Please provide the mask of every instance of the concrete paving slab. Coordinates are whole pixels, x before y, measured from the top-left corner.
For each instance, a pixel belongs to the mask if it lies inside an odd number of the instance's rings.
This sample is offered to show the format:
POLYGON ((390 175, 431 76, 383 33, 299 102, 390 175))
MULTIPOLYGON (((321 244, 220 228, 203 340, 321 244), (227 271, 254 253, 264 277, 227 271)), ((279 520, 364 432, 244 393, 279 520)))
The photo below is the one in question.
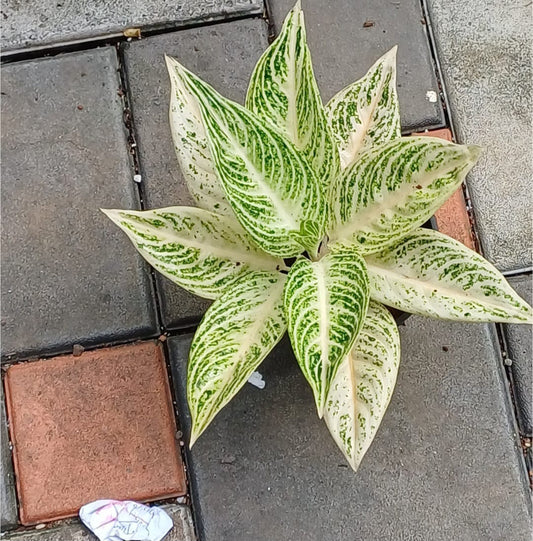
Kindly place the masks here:
POLYGON ((485 151, 476 167, 470 172, 467 182, 485 254, 500 270, 507 271, 531 267, 533 263, 531 240, 533 233, 533 207, 531 203, 531 179, 533 175, 533 163, 531 159, 531 104, 533 97, 533 67, 531 61, 531 5, 521 0, 506 2, 475 0, 467 2, 450 2, 446 0, 427 0, 452 114, 459 142, 475 143, 484 147, 485 151))
MULTIPOLYGON (((24 532, 20 532, 9 534, 3 537, 6 541, 98 541, 98 538, 91 533, 87 528, 78 521, 73 521, 72 523, 66 524, 64 523, 49 529, 41 530, 31 530, 24 532)), ((174 523, 174 527, 164 539, 167 541, 195 541, 195 538, 190 509, 186 506, 169 504, 161 506, 169 515, 174 523)))
MULTIPOLYGON (((267 385, 262 391, 247 384, 199 439, 190 453, 190 478, 197 519, 204 541, 270 541, 274 539, 305 539, 311 541, 337 541, 341 539, 437 541, 503 541, 525 539, 529 535, 528 496, 516 440, 511 428, 509 404, 492 326, 459 324, 411 317, 401 329, 403 354, 398 383, 379 433, 356 475, 349 469, 322 421, 316 416, 312 395, 284 339, 259 369, 267 385)), ((171 362, 181 403, 182 427, 188 435, 189 421, 184 403, 185 367, 190 337, 182 336, 170 339, 171 362)))
POLYGON ((165 360, 160 346, 153 342, 143 342, 138 344, 84 352, 81 356, 63 356, 48 360, 17 364, 8 368, 5 379, 7 407, 20 507, 20 521, 27 526, 77 515, 81 505, 100 499, 151 501, 185 495, 186 481, 179 447, 176 442, 176 428, 165 360))
MULTIPOLYGON (((533 437, 533 406, 532 402, 533 392, 533 329, 527 325, 503 325, 506 336, 509 357, 512 361, 512 369, 514 379, 520 430, 524 436, 533 437)), ((529 303, 533 305, 533 283, 531 274, 507 278, 515 290, 529 303)))
MULTIPOLYGON (((229 98, 243 103, 250 75, 256 62, 268 44, 266 23, 259 19, 250 19, 182 31, 153 37, 126 45, 124 52, 132 100, 132 108, 138 140, 138 147, 147 209, 175 205, 195 205, 189 195, 176 158, 170 132, 168 116, 170 85, 164 60, 165 53, 176 57, 187 67, 202 77, 229 98)), ((208 302, 186 292, 162 276, 157 276, 164 324, 170 328, 182 327, 198 321, 208 306, 208 302)))
POLYGON ((1 469, 0 472, 0 530, 3 531, 17 526, 17 508, 14 477, 10 446, 10 442, 8 434, 5 409, 3 389, 0 385, 0 445, 1 449, 0 462, 1 469))
MULTIPOLYGON (((379 2, 372 0, 337 0, 331 3, 320 0, 303 0, 302 5, 305 16, 309 44, 312 55, 315 74, 325 102, 347 85, 363 76, 373 63, 393 46, 398 44, 398 89, 402 127, 405 132, 411 132, 421 128, 443 127, 445 123, 440 100, 431 101, 440 94, 428 44, 420 0, 385 1, 379 2)), ((285 16, 294 4, 294 0, 270 0, 271 13, 276 30, 280 30, 285 16)))
POLYGON ((6 65, 2 71, 2 253, 2 355, 29 355, 43 352, 71 350, 73 343, 88 344, 154 334, 156 330, 148 269, 120 231, 100 212, 99 208, 138 208, 137 189, 133 182, 122 118, 122 104, 117 92, 119 85, 115 49, 107 48, 6 65))
POLYGON ((2 7, 2 32, 1 45, 4 51, 9 50, 75 40, 80 40, 122 32, 126 28, 134 27, 149 28, 165 28, 255 14, 260 15, 263 9, 262 0, 189 0, 185 2, 176 2, 172 0, 116 0, 112 2, 88 0, 77 1, 71 0, 44 0, 36 1, 4 0, 2 7))

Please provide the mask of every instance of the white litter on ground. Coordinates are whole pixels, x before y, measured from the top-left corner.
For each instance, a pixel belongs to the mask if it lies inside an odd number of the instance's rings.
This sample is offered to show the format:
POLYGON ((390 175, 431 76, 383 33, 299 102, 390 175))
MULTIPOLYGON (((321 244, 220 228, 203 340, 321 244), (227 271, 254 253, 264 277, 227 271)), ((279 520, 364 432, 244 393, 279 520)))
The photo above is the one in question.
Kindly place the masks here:
POLYGON ((255 386, 260 389, 264 389, 265 385, 265 383, 260 373, 254 370, 247 382, 255 386))
POLYGON ((430 103, 436 103, 437 101, 437 94, 435 91, 429 90, 426 93, 426 97, 430 103))
POLYGON ((142 176, 139 174, 135 174, 133 178, 134 182, 139 183, 141 183, 142 179, 142 176))
POLYGON ((160 508, 155 506, 151 507, 131 501, 105 500, 98 500, 82 506, 79 512, 80 520, 102 541, 161 541, 173 527, 173 521, 166 512, 160 508))

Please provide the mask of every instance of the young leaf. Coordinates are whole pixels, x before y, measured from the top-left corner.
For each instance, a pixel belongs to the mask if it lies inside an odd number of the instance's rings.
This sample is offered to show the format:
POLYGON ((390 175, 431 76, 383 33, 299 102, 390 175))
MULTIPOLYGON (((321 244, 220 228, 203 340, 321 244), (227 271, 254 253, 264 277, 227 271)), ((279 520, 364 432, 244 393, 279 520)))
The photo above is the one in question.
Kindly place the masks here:
POLYGON ((306 42, 306 36, 303 13, 299 1, 286 18, 279 36, 270 46, 259 60, 252 75, 245 105, 265 122, 270 122, 294 144, 305 156, 317 174, 325 193, 332 178, 336 176, 339 166, 338 152, 326 117, 312 67, 310 52, 306 42))
POLYGON ((434 213, 457 188, 477 160, 480 152, 479 147, 458 145, 440 139, 427 137, 407 137, 395 140, 360 154, 354 165, 344 171, 342 181, 335 186, 332 209, 333 230, 330 235, 330 239, 353 242, 360 252, 366 254, 381 251, 428 220, 434 213))
POLYGON ((201 118, 201 113, 196 98, 188 89, 182 79, 178 64, 173 58, 165 56, 167 67, 171 82, 171 96, 169 114, 170 126, 176 154, 190 193, 200 207, 217 213, 234 217, 233 211, 226 198, 217 176, 215 170, 201 118))
POLYGON ((286 279, 285 275, 278 273, 251 271, 243 276, 226 291, 207 311, 195 334, 190 351, 187 379, 187 397, 192 419, 191 446, 217 414, 231 399, 247 381, 249 377, 284 334, 286 326, 283 310, 283 289, 286 279))
POLYGON ((275 256, 292 257, 305 250, 315 254, 324 232, 325 204, 318 181, 313 171, 292 144, 268 124, 262 121, 245 108, 220 96, 216 91, 184 68, 179 65, 181 80, 187 80, 187 88, 197 97, 216 169, 227 197, 240 223, 263 250, 275 256), (306 229, 320 232, 317 236, 299 237, 301 225, 303 221, 314 222, 316 227, 306 229))
POLYGON ((142 256, 157 270, 171 280, 192 293, 208 299, 217 299, 228 286, 250 270, 275 270, 284 266, 283 261, 268 255, 257 248, 235 220, 193 207, 172 207, 155 210, 143 211, 105 210, 103 212, 126 233, 142 256))
POLYGON ((336 252, 328 254, 319 261, 312 262, 301 256, 290 269, 284 295, 285 311, 288 323, 288 333, 298 362, 313 391, 319 416, 322 417, 325 401, 332 380, 340 364, 355 341, 366 313, 369 299, 367 274, 363 258, 354 250, 341 247, 336 252))
POLYGON ((332 383, 325 407, 324 418, 332 436, 354 470, 356 470, 374 438, 390 401, 396 381, 400 359, 400 338, 394 319, 388 310, 378 303, 371 301, 369 305, 367 315, 358 338, 352 349, 341 365, 332 383))
POLYGON ((376 145, 380 145, 401 136, 401 131, 398 100, 396 90, 396 55, 397 47, 395 46, 375 63, 363 78, 350 85, 333 97, 326 106, 326 114, 336 139, 340 154, 341 167, 345 168, 353 164, 356 160, 358 153, 376 145))
POLYGON ((482 257, 457 241, 436 231, 425 229, 417 229, 382 253, 368 256, 367 262, 370 281, 371 297, 390 306, 408 312, 441 319, 482 322, 533 323, 533 309, 516 294, 497 269, 482 257))

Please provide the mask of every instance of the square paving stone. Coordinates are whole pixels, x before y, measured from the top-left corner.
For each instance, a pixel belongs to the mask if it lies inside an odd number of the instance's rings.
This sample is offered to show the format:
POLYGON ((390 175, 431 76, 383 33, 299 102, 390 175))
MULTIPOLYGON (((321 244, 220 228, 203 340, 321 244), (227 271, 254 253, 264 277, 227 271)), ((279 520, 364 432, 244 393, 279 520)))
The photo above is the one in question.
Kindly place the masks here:
POLYGON ((533 234, 533 207, 531 203, 531 180, 533 176, 533 162, 531 158, 531 105, 533 98, 533 65, 531 61, 531 5, 517 0, 509 2, 487 2, 483 0, 473 0, 466 2, 451 2, 447 0, 427 0, 442 71, 451 108, 451 113, 459 142, 482 145, 484 151, 478 163, 469 174, 467 182, 485 256, 502 271, 522 270, 533 266, 533 252, 530 247, 533 234))
MULTIPOLYGON (((378 58, 394 46, 398 44, 398 65, 397 80, 402 128, 406 133, 422 128, 444 127, 445 121, 440 102, 434 64, 430 51, 420 1, 416 0, 389 1, 361 0, 337 0, 333 2, 325 2, 321 0, 304 0, 301 5, 304 11, 309 45, 312 55, 314 70, 324 103, 346 86, 363 76, 378 58)), ((271 13, 276 31, 280 30, 285 17, 294 4, 294 0, 270 0, 271 13)))
MULTIPOLYGON (((19 532, 4 536, 3 539, 10 541, 98 541, 98 538, 94 535, 82 524, 77 521, 75 523, 69 524, 63 524, 46 530, 19 532)), ((190 509, 187 506, 170 504, 161 506, 170 517, 174 525, 170 532, 164 537, 164 541, 195 541, 195 538, 190 509)))
MULTIPOLYGON (((515 388, 520 429, 525 436, 533 437, 533 406, 532 402, 533 394, 533 334, 532 327, 528 325, 504 325, 509 357, 512 361, 512 370, 515 388)), ((533 305, 533 279, 532 274, 507 278, 510 284, 527 302, 533 305)))
POLYGON ((176 429, 165 361, 160 347, 151 341, 139 344, 84 352, 80 357, 68 356, 14 365, 8 368, 5 379, 7 405, 22 523, 28 525, 75 515, 81 506, 98 499, 129 499, 139 501, 150 501, 186 494, 186 485, 180 451, 176 438, 176 429))
MULTIPOLYGON (((175 57, 229 98, 243 103, 250 75, 256 62, 268 44, 266 23, 259 19, 250 19, 177 32, 153 37, 126 45, 124 51, 132 102, 147 209, 176 205, 195 205, 189 194, 178 164, 171 137, 168 116, 170 93, 170 85, 164 58, 165 53, 175 57)), ((209 303, 186 292, 162 276, 157 275, 164 325, 171 328, 187 326, 199 321, 209 303)))
POLYGON ((173 27, 183 25, 262 13, 263 7, 262 0, 188 0, 184 2, 177 2, 173 0, 116 0, 112 2, 88 0, 75 1, 71 0, 27 0, 23 2, 19 0, 4 0, 2 7, 2 36, 1 45, 4 50, 16 49, 31 46, 39 46, 74 40, 80 40, 122 32, 127 27, 158 28, 173 27))
POLYGON ((6 420, 3 388, 0 384, 0 428, 1 432, 0 434, 1 460, 0 464, 1 468, 0 475, 0 530, 9 529, 17 526, 17 508, 14 477, 9 438, 6 420))
POLYGON ((122 104, 117 92, 120 85, 115 49, 107 48, 6 65, 2 70, 2 190, 1 194, 2 212, 2 354, 22 356, 52 351, 67 352, 76 341, 84 345, 156 334, 149 270, 121 232, 100 212, 99 208, 138 208, 137 188, 133 183, 122 116, 122 104))
MULTIPOLYGON (((261 391, 248 383, 218 415, 190 452, 191 490, 202 541, 270 541, 274 539, 304 539, 310 541, 367 540, 458 541, 503 541, 525 539, 529 536, 528 495, 520 454, 510 419, 510 406, 492 326, 443 322, 412 316, 401 329, 402 359, 397 386, 382 425, 358 472, 354 474, 331 438, 324 423, 318 419, 311 391, 284 339, 259 368, 267 386, 261 391)), ((185 401, 185 366, 191 337, 183 336, 170 339, 171 362, 181 403, 180 418, 188 440, 190 422, 185 401)))

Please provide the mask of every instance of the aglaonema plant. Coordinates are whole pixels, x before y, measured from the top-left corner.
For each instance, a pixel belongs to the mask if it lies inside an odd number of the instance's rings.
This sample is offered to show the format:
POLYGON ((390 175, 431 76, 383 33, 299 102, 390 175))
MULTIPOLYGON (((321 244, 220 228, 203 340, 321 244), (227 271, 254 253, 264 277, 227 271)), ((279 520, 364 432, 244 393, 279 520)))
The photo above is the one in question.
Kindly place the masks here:
POLYGON ((166 58, 171 81, 170 123, 177 155, 189 189, 199 207, 172 207, 147 211, 105 210, 106 214, 125 231, 143 257, 158 271, 190 292, 214 301, 197 328, 190 350, 187 378, 187 397, 192 419, 191 446, 244 384, 287 330, 297 361, 314 394, 317 410, 353 469, 357 469, 377 431, 393 392, 400 360, 400 333, 386 305, 414 314, 457 321, 532 323, 532 310, 510 287, 501 274, 484 258, 446 235, 421 227, 461 184, 480 154, 479 148, 426 137, 402 137, 396 88, 395 48, 380 58, 362 79, 343 89, 324 108, 313 73, 302 12, 298 3, 286 18, 281 33, 258 61, 251 78, 244 107, 227 99, 172 58, 166 58))

